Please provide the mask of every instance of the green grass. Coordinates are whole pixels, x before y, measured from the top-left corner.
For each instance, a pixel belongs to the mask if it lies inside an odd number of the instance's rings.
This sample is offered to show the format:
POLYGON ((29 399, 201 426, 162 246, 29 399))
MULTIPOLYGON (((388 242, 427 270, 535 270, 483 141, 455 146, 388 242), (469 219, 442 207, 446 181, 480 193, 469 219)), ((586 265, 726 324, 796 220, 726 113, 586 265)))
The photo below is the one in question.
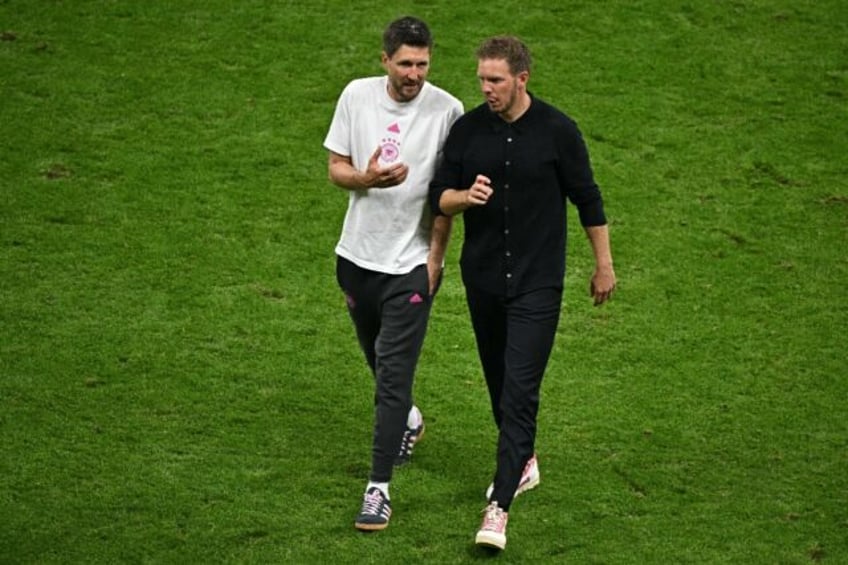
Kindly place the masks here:
POLYGON ((471 544, 493 465, 495 437, 456 266, 463 226, 458 224, 415 386, 429 428, 412 464, 393 480, 394 518, 387 532, 362 536, 351 527, 369 465, 372 386, 335 283, 333 250, 347 200, 328 183, 322 142, 340 89, 353 77, 379 73, 379 35, 388 20, 409 12, 428 19, 437 37, 431 79, 473 106, 479 102, 472 49, 486 36, 509 31, 525 38, 537 59, 530 90, 575 116, 586 135, 611 222, 619 290, 612 304, 596 310, 585 295, 592 266, 587 245, 572 213, 569 275, 559 336, 543 389, 538 442, 543 485, 514 504, 504 562, 635 563, 848 563, 848 367, 846 360, 848 257, 848 6, 843 2, 732 1, 714 2, 505 2, 480 6, 436 0, 352 6, 343 2, 0 1, 0 562, 19 563, 425 563, 457 563, 489 560, 471 544))

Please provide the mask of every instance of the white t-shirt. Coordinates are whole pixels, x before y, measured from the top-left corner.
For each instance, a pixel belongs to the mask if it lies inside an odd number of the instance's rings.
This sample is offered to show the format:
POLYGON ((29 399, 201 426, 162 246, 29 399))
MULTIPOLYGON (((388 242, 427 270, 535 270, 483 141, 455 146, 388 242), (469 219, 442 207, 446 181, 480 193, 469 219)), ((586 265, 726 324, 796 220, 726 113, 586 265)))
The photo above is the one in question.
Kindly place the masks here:
POLYGON ((408 176, 401 185, 350 192, 348 207, 340 239, 335 250, 337 254, 366 269, 390 274, 404 274, 426 262, 429 249, 431 222, 432 217, 427 202, 428 185, 433 175, 450 127, 463 111, 461 102, 445 91, 427 82, 413 100, 403 103, 392 100, 387 91, 387 76, 358 79, 350 82, 340 96, 324 145, 328 150, 350 158, 355 169, 365 170, 369 159, 379 145, 382 149, 381 163, 385 165, 402 162, 409 166, 408 176))

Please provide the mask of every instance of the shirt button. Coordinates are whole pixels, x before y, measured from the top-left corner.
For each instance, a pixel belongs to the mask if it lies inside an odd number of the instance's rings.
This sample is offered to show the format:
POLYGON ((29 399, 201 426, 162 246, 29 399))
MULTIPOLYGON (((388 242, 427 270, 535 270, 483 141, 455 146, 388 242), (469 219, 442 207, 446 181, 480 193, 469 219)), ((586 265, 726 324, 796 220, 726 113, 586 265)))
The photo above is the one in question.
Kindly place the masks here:
POLYGON ((505 206, 504 209, 505 212, 509 212, 509 206, 505 206))
POLYGON ((512 275, 511 273, 507 273, 506 276, 507 279, 509 279, 513 276, 512 275))
POLYGON ((510 186, 508 183, 504 185, 505 190, 506 189, 509 189, 510 187, 510 186))
POLYGON ((504 234, 508 235, 509 233, 509 229, 505 229, 504 232, 504 234))
POLYGON ((510 137, 506 139, 508 140, 507 141, 511 143, 512 142, 512 138, 510 137))
POLYGON ((511 162, 510 161, 506 161, 505 164, 506 166, 510 166, 511 164, 511 162))
POLYGON ((508 257, 511 257, 511 253, 510 251, 506 251, 505 255, 508 257))

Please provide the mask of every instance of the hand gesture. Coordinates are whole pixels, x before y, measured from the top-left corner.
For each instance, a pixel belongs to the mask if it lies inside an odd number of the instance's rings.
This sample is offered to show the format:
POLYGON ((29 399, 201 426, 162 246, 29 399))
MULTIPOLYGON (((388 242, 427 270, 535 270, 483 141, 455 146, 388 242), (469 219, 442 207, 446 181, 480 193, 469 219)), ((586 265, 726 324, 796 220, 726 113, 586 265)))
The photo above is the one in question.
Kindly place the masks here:
POLYGON ((493 190, 490 185, 491 181, 488 177, 478 174, 473 185, 468 190, 466 193, 466 200, 465 204, 470 207, 473 206, 481 206, 486 204, 493 192, 493 190))
POLYGON ((403 183, 407 176, 409 170, 408 166, 402 163, 396 163, 383 168, 379 163, 379 160, 382 150, 379 146, 370 158, 365 173, 365 185, 369 188, 385 188, 395 186, 403 183))

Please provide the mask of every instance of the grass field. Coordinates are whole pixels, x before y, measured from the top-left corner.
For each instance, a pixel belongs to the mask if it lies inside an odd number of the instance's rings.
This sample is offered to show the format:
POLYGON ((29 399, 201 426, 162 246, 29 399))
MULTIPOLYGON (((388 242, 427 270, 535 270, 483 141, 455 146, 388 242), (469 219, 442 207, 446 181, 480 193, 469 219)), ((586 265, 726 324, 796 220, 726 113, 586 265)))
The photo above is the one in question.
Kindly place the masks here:
POLYGON ((848 4, 840 0, 504 2, 482 6, 438 0, 387 3, 226 1, 0 0, 0 563, 463 563, 489 560, 472 545, 494 463, 494 432, 456 266, 463 225, 458 224, 417 379, 416 396, 429 426, 412 465, 397 472, 392 488, 394 515, 387 531, 365 536, 352 529, 369 464, 372 385, 335 282, 333 253, 347 198, 327 182, 323 140, 339 91, 353 77, 379 73, 379 37, 385 23, 408 12, 427 19, 437 37, 430 79, 473 106, 479 103, 472 50, 486 36, 507 31, 524 37, 537 59, 530 90, 574 116, 586 136, 609 216, 620 289, 610 305, 594 309, 585 293, 592 265, 585 238, 572 220, 568 280, 559 336, 543 389, 538 445, 543 483, 512 506, 508 549, 497 560, 508 563, 848 563, 848 253, 848 4))

